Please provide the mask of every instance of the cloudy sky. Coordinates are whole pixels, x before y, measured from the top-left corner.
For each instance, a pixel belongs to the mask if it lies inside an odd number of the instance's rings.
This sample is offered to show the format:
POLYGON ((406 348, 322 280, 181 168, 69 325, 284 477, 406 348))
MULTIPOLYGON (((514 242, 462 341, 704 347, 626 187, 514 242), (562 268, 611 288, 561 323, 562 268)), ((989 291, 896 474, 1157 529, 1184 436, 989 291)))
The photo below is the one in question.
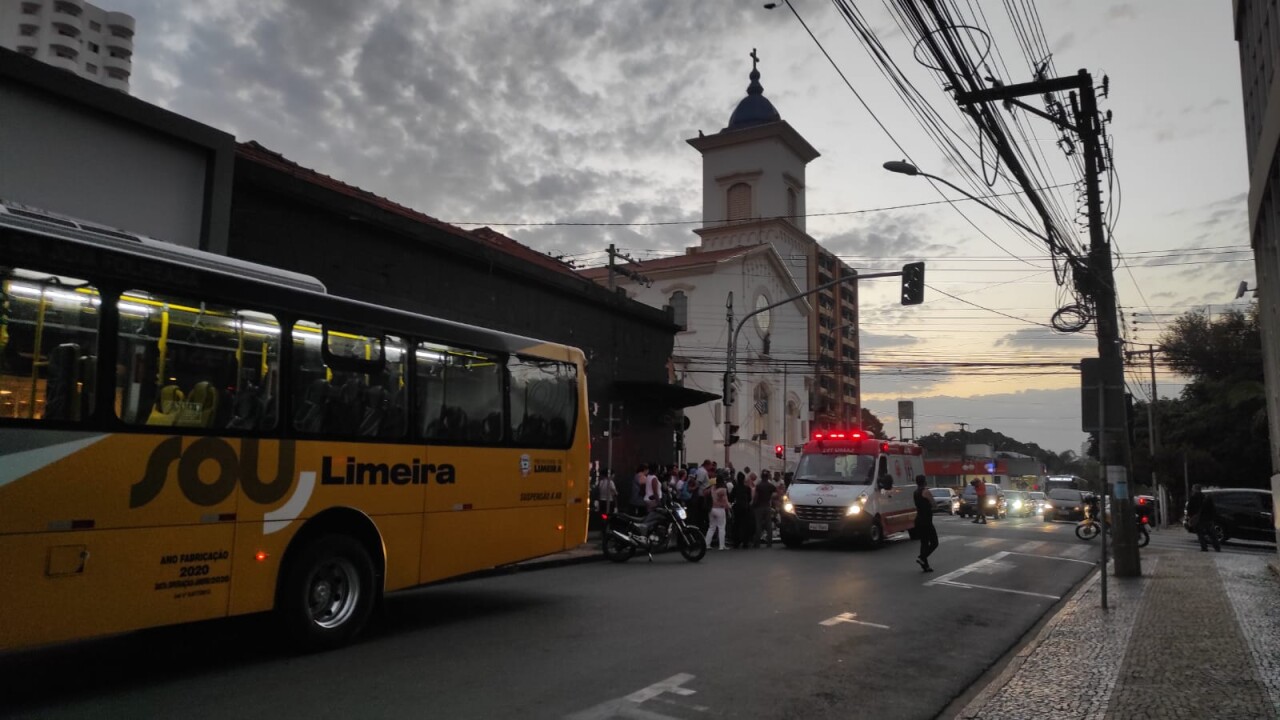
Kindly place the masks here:
MULTIPOLYGON (((1080 448, 1078 379, 1070 368, 1016 366, 978 370, 955 363, 1071 362, 1097 351, 1091 332, 1064 336, 1044 327, 1069 297, 1056 285, 1044 246, 973 203, 939 204, 939 192, 922 179, 888 174, 880 163, 908 156, 920 167, 984 195, 1011 189, 932 74, 913 58, 913 49, 884 6, 858 2, 880 43, 946 129, 964 162, 996 179, 989 187, 968 185, 954 158, 945 157, 830 1, 800 0, 769 11, 755 0, 586 0, 526 1, 346 0, 118 0, 104 4, 137 17, 133 94, 270 148, 298 162, 450 222, 488 224, 539 250, 597 266, 611 241, 639 258, 669 255, 697 242, 701 157, 684 140, 722 129, 747 87, 751 48, 758 48, 765 96, 821 154, 807 174, 808 231, 856 268, 885 268, 925 259, 930 290, 925 305, 901 308, 892 282, 862 284, 864 403, 893 427, 897 399, 915 399, 918 433, 953 429, 961 421, 1061 450, 1080 448), (948 363, 922 369, 924 359, 948 363)), ((1028 58, 1050 50, 1056 74, 1108 74, 1111 147, 1116 171, 1109 184, 1115 244, 1125 259, 1115 276, 1130 342, 1157 343, 1162 323, 1199 306, 1218 313, 1232 303, 1238 281, 1254 282, 1245 218, 1247 182, 1238 58, 1227 0, 1045 0, 1023 3, 959 0, 955 4, 985 29, 971 38, 987 72, 1007 83, 1031 80, 1028 58), (1023 37, 1032 17, 1044 31, 1023 37)), ((1026 153, 1036 161, 1055 205, 1073 220, 1079 203, 1058 133, 1038 117, 1006 115, 1026 153)), ((1139 398, 1149 391, 1146 372, 1133 371, 1129 382, 1139 398)), ((1179 379, 1160 372, 1160 395, 1176 394, 1179 379)), ((1034 222, 1013 196, 996 200, 1028 222, 1034 222)))

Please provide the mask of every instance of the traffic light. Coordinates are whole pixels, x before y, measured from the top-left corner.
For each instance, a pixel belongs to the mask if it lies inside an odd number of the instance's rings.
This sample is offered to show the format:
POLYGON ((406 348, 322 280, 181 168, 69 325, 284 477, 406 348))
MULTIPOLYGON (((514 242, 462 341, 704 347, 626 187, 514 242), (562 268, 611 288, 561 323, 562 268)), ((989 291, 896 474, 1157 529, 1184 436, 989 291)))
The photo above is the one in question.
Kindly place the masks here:
POLYGON ((784 457, 785 453, 785 446, 780 444, 775 446, 775 453, 776 457, 780 459, 784 457))
POLYGON ((733 424, 729 424, 729 435, 726 444, 731 445, 736 444, 740 439, 738 435, 739 425, 733 424))
POLYGON ((916 262, 904 265, 902 273, 901 300, 901 305, 911 305, 923 303, 925 285, 924 280, 925 262, 916 262))
POLYGON ((736 391, 732 374, 726 372, 723 379, 722 398, 725 406, 731 406, 735 404, 736 396, 736 391))

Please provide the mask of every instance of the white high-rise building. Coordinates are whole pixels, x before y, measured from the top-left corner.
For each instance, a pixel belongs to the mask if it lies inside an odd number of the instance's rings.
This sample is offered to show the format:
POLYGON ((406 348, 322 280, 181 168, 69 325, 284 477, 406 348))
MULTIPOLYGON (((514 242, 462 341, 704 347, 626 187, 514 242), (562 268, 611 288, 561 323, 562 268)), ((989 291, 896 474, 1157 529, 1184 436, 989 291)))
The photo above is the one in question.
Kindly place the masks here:
POLYGON ((133 40, 135 21, 131 15, 104 10, 83 0, 0 0, 0 47, 10 49, 123 92, 129 92, 129 81, 132 71, 133 40))

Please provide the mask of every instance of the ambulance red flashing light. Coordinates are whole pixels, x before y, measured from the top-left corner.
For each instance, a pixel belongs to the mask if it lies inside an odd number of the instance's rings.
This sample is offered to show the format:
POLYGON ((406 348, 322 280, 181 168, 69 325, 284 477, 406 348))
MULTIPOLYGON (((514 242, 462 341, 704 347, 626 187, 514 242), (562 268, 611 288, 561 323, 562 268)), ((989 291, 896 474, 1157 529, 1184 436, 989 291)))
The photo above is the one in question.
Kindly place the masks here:
POLYGON ((816 431, 813 435, 813 440, 818 441, 825 440, 860 440, 869 437, 863 432, 856 429, 851 431, 834 431, 826 433, 816 431))

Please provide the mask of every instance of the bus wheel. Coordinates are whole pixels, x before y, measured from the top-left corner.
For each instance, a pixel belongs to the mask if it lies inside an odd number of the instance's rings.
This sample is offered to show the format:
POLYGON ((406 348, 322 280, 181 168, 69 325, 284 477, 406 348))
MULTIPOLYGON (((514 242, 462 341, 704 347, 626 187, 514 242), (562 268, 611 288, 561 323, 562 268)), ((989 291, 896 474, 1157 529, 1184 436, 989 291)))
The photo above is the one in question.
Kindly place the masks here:
POLYGON ((339 647, 351 641, 360 632, 371 613, 375 601, 374 567, 368 553, 360 543, 347 535, 324 535, 309 543, 290 564, 282 585, 278 606, 290 633, 298 645, 307 651, 320 651, 339 647))

